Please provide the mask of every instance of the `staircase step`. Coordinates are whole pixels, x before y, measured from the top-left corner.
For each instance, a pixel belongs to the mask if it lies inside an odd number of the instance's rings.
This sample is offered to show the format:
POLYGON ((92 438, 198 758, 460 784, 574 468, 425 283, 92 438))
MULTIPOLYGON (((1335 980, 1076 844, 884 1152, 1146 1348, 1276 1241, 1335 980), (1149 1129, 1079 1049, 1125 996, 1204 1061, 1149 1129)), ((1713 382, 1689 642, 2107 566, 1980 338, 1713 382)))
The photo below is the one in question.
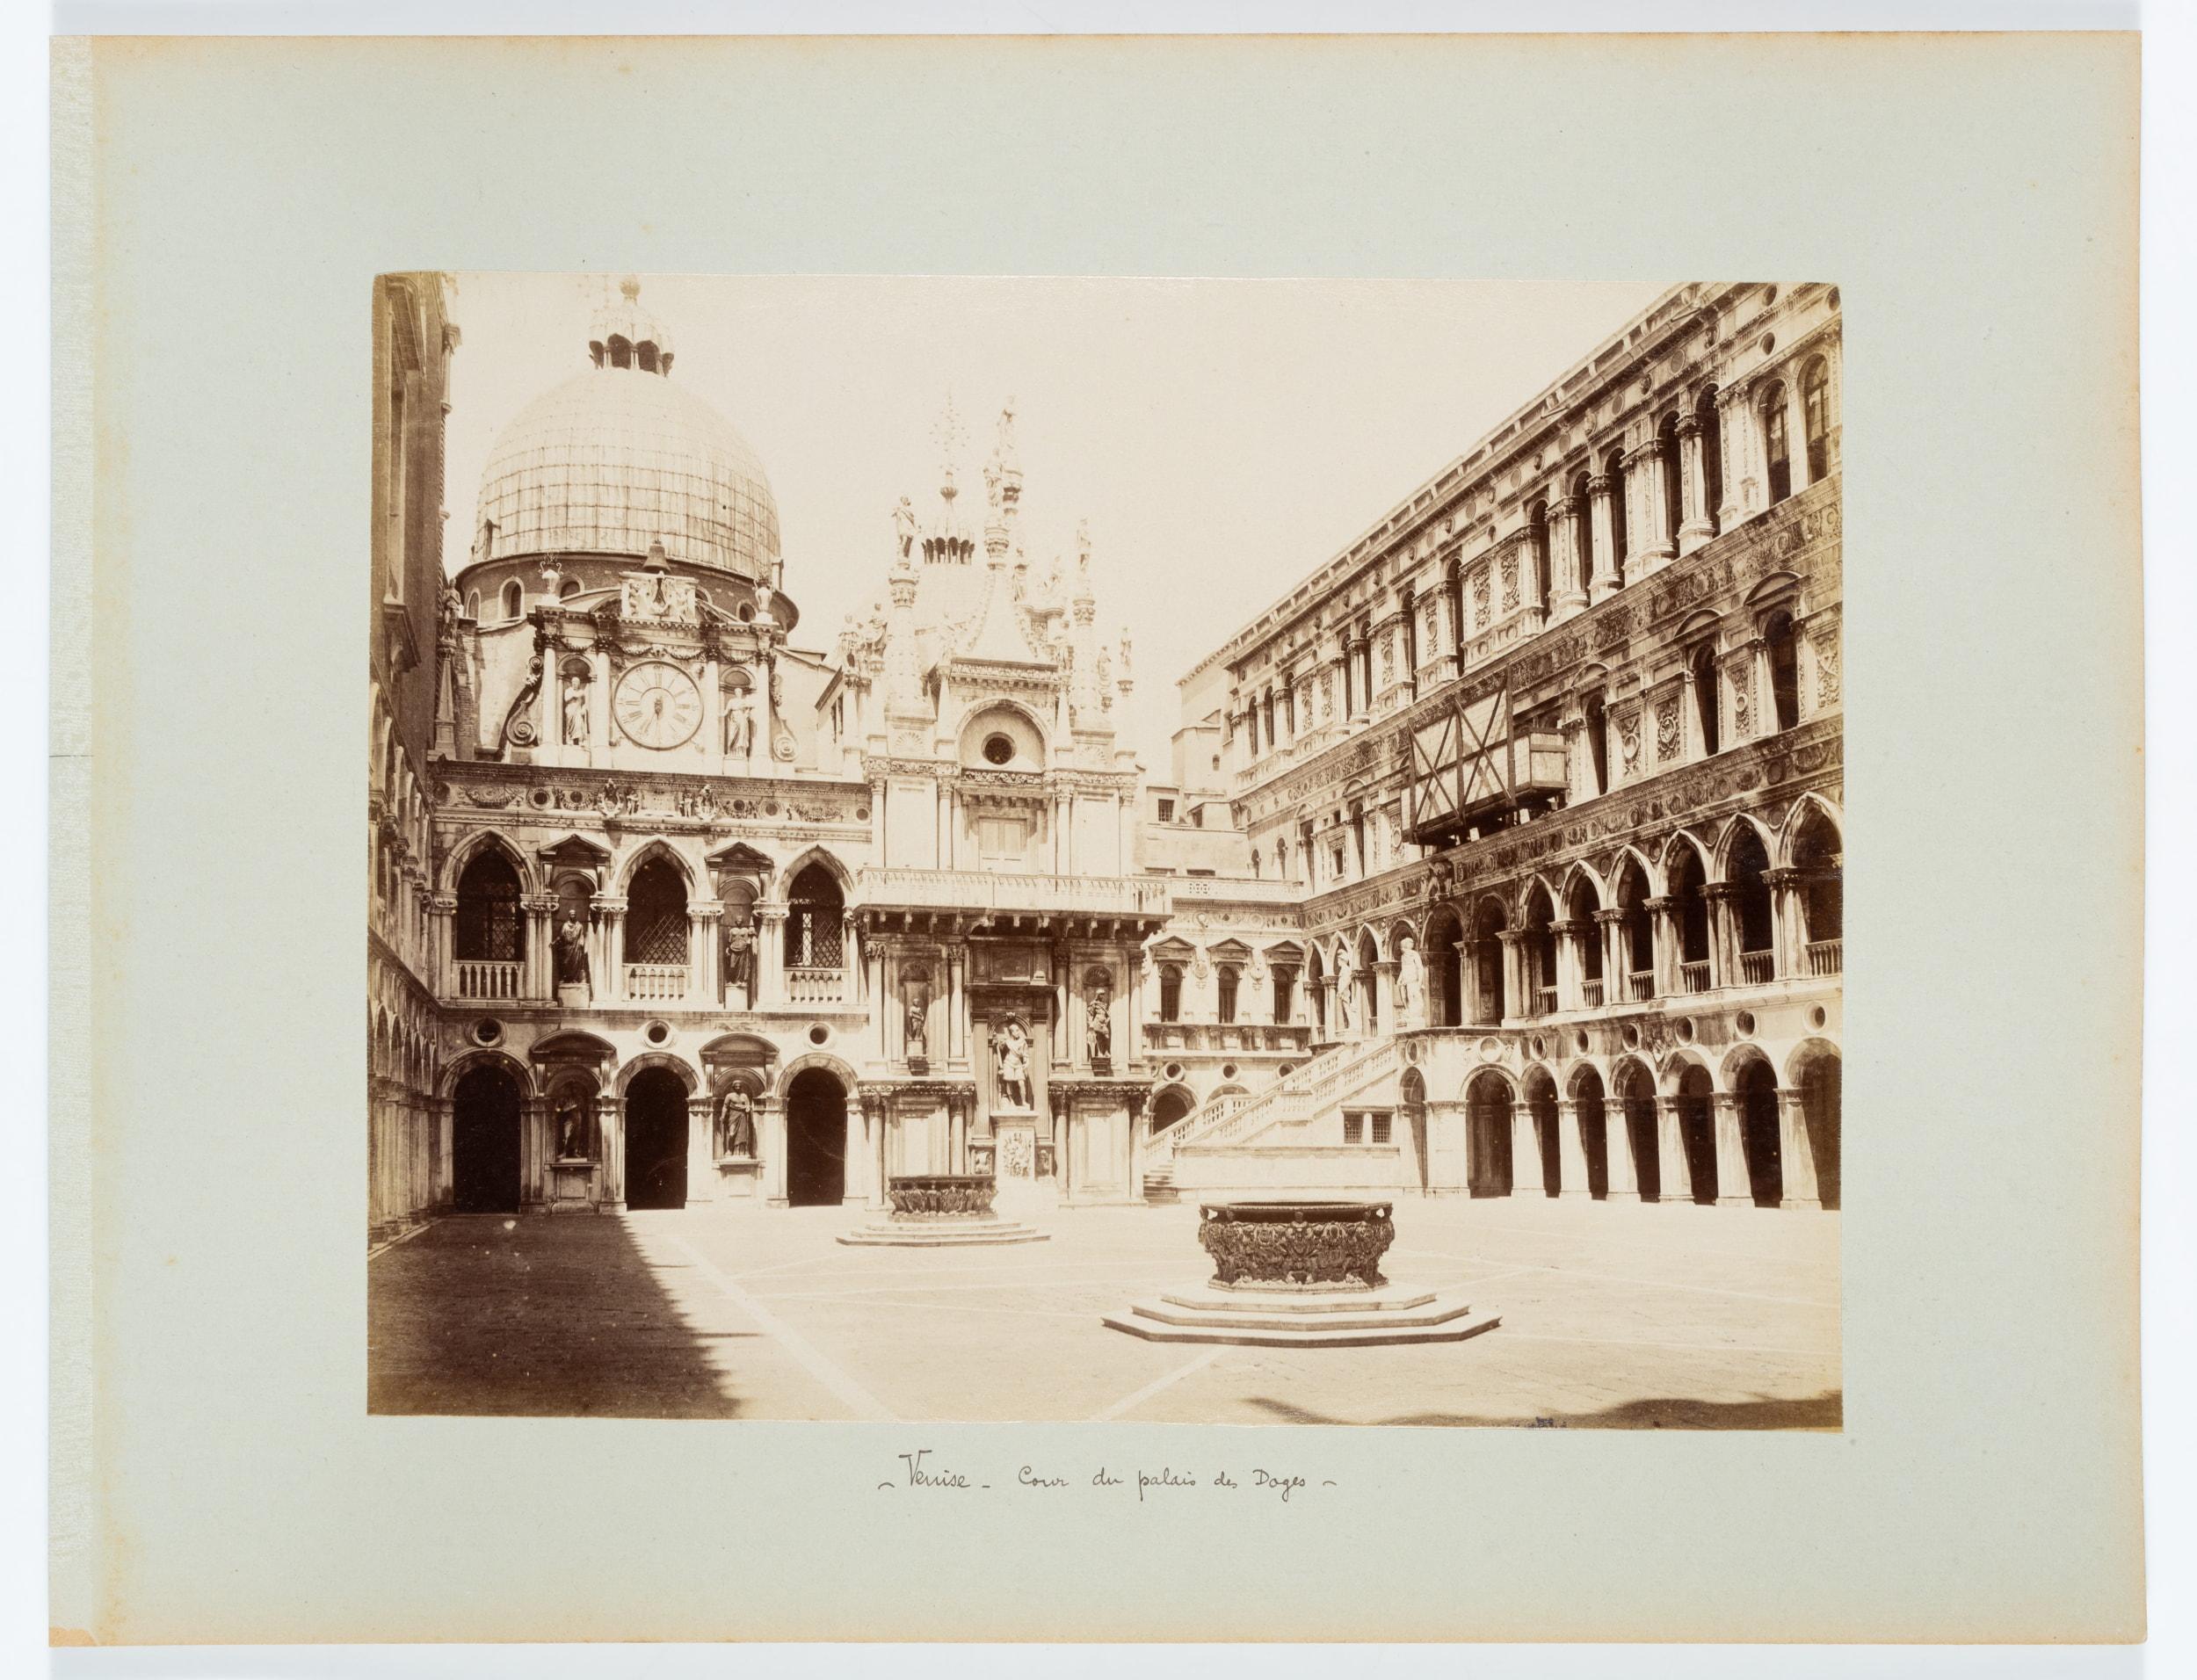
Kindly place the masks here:
POLYGON ((1365 1314, 1419 1310, 1438 1301, 1438 1291, 1402 1287, 1390 1284, 1376 1290, 1352 1291, 1320 1290, 1262 1291, 1209 1286, 1163 1295, 1157 1299, 1171 1307, 1194 1310, 1267 1315, 1285 1320, 1340 1314, 1365 1314))
POLYGON ((1050 1235, 1020 1221, 995 1221, 930 1225, 875 1221, 839 1235, 837 1241, 843 1245, 924 1248, 1009 1245, 1048 1241, 1050 1235))
POLYGON ((1499 1315, 1467 1310, 1426 1322, 1377 1322, 1345 1327, 1307 1324, 1172 1322, 1146 1314, 1145 1308, 1157 1303, 1140 1303, 1128 1314, 1103 1315, 1101 1323, 1150 1342, 1175 1343, 1209 1343, 1278 1348, 1340 1348, 1461 1342, 1499 1326, 1499 1315))

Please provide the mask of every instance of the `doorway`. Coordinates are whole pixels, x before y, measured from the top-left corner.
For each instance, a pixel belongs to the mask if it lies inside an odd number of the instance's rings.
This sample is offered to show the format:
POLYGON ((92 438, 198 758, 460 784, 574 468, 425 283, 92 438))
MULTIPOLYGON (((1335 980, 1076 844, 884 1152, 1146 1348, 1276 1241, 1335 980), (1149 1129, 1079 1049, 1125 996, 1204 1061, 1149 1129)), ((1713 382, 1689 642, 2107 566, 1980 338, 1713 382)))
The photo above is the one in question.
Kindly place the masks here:
POLYGON ((814 1067, 797 1075, 789 1085, 787 1101, 787 1195, 790 1206, 837 1206, 845 1200, 845 1181, 846 1103, 844 1087, 830 1072, 814 1067))
POLYGON ((453 1096, 453 1198, 456 1211, 518 1213, 521 1202, 520 1095, 517 1083, 507 1070, 483 1065, 463 1075, 453 1096))
POLYGON ((637 1074, 627 1089, 626 1102, 627 1206, 636 1210, 683 1208, 686 1200, 688 1131, 687 1092, 682 1081, 667 1068, 652 1068, 637 1074))

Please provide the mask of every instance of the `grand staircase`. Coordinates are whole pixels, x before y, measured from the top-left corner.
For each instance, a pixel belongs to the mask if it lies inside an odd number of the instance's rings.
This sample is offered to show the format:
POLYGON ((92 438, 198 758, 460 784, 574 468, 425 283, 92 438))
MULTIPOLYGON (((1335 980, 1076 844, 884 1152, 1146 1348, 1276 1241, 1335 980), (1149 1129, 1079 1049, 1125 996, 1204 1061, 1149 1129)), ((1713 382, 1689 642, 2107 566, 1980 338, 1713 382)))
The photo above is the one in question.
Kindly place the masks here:
POLYGON ((1143 1176, 1147 1201, 1171 1202, 1180 1198, 1173 1180, 1178 1151, 1188 1145, 1210 1146, 1247 1142, 1273 1126, 1306 1121, 1393 1072, 1398 1060, 1395 1039, 1383 1039, 1334 1046, 1310 1059, 1258 1094, 1227 1093, 1214 1098, 1149 1141, 1143 1176))

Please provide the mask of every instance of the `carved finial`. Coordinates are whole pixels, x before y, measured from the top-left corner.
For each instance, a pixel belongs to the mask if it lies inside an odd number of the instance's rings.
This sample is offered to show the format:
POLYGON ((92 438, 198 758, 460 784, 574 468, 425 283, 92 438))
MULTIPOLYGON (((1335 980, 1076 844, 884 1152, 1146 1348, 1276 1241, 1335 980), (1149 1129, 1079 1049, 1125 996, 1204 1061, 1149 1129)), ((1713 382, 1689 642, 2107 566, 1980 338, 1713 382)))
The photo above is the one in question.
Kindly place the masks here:
POLYGON ((638 277, 628 275, 620 281, 620 289, 621 294, 628 303, 637 302, 641 287, 638 277))
POLYGON ((950 503, 957 493, 954 473, 954 462, 966 443, 966 437, 950 390, 946 395, 944 410, 932 435, 941 452, 943 468, 940 493, 950 503))

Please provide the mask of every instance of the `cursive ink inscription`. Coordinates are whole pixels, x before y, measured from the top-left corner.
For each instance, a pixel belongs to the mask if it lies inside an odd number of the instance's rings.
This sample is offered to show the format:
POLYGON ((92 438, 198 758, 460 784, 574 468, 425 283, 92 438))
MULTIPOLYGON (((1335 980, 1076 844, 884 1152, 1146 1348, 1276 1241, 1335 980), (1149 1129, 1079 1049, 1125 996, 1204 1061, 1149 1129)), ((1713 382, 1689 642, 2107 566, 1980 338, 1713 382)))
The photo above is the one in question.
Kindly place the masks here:
MULTIPOLYGON (((1002 1494, 1026 1489, 1070 1493, 1082 1486, 1095 1490, 1126 1490, 1133 1485, 1140 1504, 1165 1494, 1193 1497, 1210 1488, 1212 1496, 1229 1497, 1247 1490, 1275 1495, 1283 1505, 1312 1488, 1335 1488, 1338 1484, 1333 1479, 1321 1479, 1316 1485, 1308 1476, 1254 1466, 1209 1466, 1202 1473, 1178 1466, 1120 1471, 1101 1464, 1086 1474, 1081 1466, 1019 1464, 1011 1480, 997 1483, 1002 1494)), ((926 1447, 898 1454, 899 1473, 875 1484, 880 1491, 906 1489, 990 1495, 996 1484, 976 1472, 948 1467, 926 1447)))
POLYGON ((906 1486, 921 1488, 967 1490, 972 1486, 968 1477, 961 1472, 928 1469, 924 1462, 930 1455, 929 1449, 898 1455, 906 1468, 906 1486))
POLYGON ((1019 1468, 1017 1480, 1019 1485, 1031 1488, 1067 1488, 1069 1484, 1066 1477, 1049 1477, 1038 1475, 1030 1466, 1025 1465, 1019 1468))

